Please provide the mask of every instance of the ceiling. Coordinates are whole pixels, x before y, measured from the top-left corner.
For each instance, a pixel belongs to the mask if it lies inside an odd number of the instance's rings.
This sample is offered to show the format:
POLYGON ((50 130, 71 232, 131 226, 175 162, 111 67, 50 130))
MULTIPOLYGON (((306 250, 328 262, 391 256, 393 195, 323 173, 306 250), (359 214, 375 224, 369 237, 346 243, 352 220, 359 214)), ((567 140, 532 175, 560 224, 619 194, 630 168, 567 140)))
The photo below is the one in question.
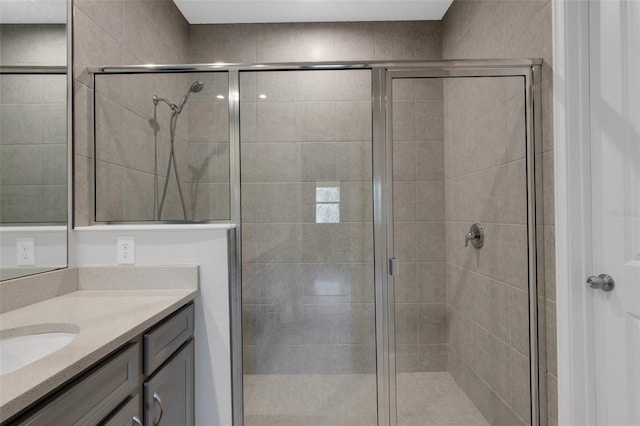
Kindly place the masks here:
MULTIPOLYGON (((190 24, 307 22, 374 21, 413 20, 441 20, 453 0, 270 0, 173 0, 190 24)), ((66 0, 0 0, 0 24, 16 23, 66 23, 66 0)))
POLYGON ((184 16, 190 24, 253 23, 310 22, 372 21, 415 20, 441 20, 453 0, 294 0, 173 0, 184 16))
POLYGON ((0 24, 32 24, 36 23, 57 24, 62 24, 66 23, 67 11, 67 0, 0 0, 0 24))

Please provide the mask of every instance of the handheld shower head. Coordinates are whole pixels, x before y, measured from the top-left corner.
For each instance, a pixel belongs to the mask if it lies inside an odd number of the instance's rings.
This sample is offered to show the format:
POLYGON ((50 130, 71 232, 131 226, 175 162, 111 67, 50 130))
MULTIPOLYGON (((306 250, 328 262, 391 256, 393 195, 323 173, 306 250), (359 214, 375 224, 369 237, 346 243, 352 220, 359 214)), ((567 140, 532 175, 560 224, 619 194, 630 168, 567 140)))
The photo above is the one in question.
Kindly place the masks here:
POLYGON ((197 93, 203 90, 203 89, 205 85, 203 82, 198 80, 193 83, 192 84, 189 89, 185 94, 178 105, 177 110, 179 114, 182 110, 188 99, 192 92, 193 93, 197 93))
POLYGON ((203 89, 205 85, 202 81, 195 81, 191 86, 189 90, 190 92, 197 93, 203 90, 203 89))
POLYGON ((155 105, 158 105, 159 102, 165 102, 170 107, 174 114, 179 114, 182 110, 188 99, 191 93, 197 93, 203 90, 205 84, 201 81, 198 80, 193 83, 177 105, 173 103, 171 103, 168 99, 159 97, 155 94, 152 99, 155 105))

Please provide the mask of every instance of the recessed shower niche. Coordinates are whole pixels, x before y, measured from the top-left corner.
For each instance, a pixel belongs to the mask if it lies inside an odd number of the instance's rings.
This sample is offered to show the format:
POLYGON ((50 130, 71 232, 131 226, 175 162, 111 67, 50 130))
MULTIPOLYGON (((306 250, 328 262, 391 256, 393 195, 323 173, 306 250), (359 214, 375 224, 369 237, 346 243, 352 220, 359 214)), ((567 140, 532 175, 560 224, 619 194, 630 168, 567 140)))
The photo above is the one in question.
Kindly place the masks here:
POLYGON ((234 415, 237 424, 254 425, 410 425, 542 424, 539 396, 545 364, 538 351, 538 318, 545 318, 538 301, 540 257, 536 243, 537 205, 540 165, 536 160, 537 104, 534 100, 538 68, 534 60, 377 64, 192 65, 181 67, 108 67, 95 70, 96 221, 221 220, 236 224, 231 262, 232 340, 234 415), (482 223, 484 245, 467 244, 472 224, 482 223))

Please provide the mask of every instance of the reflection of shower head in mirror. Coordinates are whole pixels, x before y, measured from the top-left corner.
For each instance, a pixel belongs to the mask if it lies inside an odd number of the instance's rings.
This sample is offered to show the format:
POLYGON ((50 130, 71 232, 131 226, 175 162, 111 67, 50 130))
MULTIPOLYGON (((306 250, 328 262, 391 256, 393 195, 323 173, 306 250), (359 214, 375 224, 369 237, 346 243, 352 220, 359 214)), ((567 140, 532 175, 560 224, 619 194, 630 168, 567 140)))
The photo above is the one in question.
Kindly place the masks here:
POLYGON ((167 103, 173 112, 179 114, 182 110, 188 100, 191 93, 197 93, 203 90, 205 84, 201 81, 198 80, 193 83, 177 105, 171 102, 167 99, 156 95, 153 96, 153 101, 156 106, 159 102, 163 102, 167 103))

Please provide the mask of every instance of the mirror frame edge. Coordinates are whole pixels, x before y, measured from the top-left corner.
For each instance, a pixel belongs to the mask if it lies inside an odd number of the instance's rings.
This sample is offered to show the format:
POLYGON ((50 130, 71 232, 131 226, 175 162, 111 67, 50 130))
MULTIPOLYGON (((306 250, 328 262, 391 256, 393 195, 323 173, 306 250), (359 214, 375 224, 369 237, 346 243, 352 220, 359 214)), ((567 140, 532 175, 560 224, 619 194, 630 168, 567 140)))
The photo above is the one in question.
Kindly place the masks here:
POLYGON ((73 192, 74 186, 74 149, 73 145, 74 139, 74 104, 73 100, 74 96, 73 77, 73 42, 74 0, 66 0, 66 7, 66 83, 67 88, 66 93, 66 125, 67 133, 66 141, 67 145, 66 166, 66 183, 67 187, 66 198, 67 206, 66 237, 66 266, 62 266, 42 271, 19 276, 7 279, 0 280, 0 286, 4 283, 19 279, 27 278, 41 275, 47 273, 69 269, 72 265, 71 259, 75 252, 71 249, 72 233, 74 213, 73 214, 74 198, 73 192))
POLYGON ((67 45, 67 242, 66 246, 67 254, 67 268, 71 267, 73 262, 75 265, 75 251, 71 246, 73 239, 72 231, 74 226, 74 191, 75 183, 74 141, 74 78, 73 74, 74 56, 73 30, 74 24, 74 0, 67 0, 67 17, 66 21, 67 45))

